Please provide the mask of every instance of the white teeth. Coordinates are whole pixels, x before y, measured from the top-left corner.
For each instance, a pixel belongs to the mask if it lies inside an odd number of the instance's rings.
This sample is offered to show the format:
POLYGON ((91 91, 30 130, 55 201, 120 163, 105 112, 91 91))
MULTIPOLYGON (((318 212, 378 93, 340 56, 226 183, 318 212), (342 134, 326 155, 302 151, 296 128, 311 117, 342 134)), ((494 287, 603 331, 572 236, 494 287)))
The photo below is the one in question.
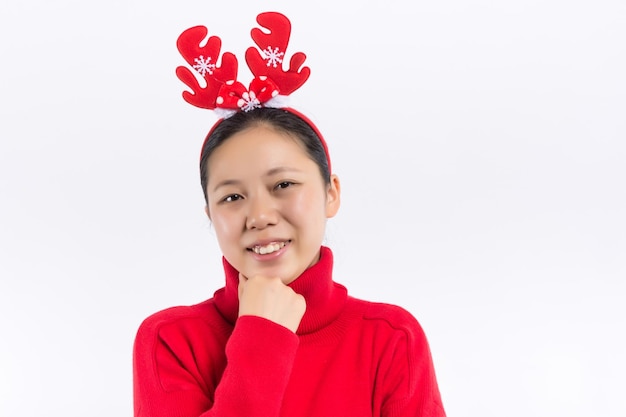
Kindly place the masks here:
POLYGON ((256 246, 251 249, 255 252, 255 253, 263 255, 272 253, 279 250, 284 247, 287 243, 288 242, 281 242, 279 243, 271 243, 265 246, 256 246))

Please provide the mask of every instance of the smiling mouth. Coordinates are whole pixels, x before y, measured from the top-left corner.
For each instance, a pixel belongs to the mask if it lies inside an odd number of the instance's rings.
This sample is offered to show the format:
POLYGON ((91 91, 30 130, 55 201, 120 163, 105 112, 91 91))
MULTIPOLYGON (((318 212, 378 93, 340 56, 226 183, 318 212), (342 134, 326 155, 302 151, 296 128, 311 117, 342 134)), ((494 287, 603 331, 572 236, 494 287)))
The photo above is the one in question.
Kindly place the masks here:
POLYGON ((278 242, 273 242, 266 245, 257 245, 246 249, 253 252, 257 254, 263 255, 270 254, 279 250, 283 248, 292 241, 289 240, 288 241, 278 242))

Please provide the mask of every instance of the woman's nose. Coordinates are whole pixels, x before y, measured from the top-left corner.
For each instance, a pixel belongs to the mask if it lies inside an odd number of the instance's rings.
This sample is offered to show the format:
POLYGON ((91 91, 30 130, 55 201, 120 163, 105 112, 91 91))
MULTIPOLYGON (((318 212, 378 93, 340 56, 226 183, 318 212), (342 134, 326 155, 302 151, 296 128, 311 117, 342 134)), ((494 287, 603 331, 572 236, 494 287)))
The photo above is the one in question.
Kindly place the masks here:
POLYGON ((249 197, 248 202, 248 211, 246 221, 246 225, 247 229, 261 229, 277 223, 278 217, 277 211, 270 196, 263 193, 253 197, 249 197))

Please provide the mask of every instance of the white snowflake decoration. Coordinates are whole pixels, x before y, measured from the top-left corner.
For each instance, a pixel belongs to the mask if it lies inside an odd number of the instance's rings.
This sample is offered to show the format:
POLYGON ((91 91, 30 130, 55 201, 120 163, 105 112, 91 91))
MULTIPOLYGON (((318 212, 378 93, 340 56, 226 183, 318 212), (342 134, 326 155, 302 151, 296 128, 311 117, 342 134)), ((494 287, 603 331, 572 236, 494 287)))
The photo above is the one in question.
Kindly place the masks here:
POLYGON ((274 68, 276 68, 278 64, 282 64, 283 60, 284 52, 279 52, 279 48, 277 47, 273 49, 269 45, 266 49, 261 52, 264 59, 267 60, 267 66, 273 65, 274 68))
POLYGON ((238 100, 237 105, 243 110, 241 111, 247 112, 257 108, 261 107, 261 103, 256 97, 255 92, 246 92, 242 94, 242 98, 238 100))
POLYGON ((209 61, 211 61, 211 57, 204 58, 202 54, 197 58, 193 60, 197 63, 192 67, 195 69, 204 77, 207 73, 212 76, 213 71, 217 66, 209 61))

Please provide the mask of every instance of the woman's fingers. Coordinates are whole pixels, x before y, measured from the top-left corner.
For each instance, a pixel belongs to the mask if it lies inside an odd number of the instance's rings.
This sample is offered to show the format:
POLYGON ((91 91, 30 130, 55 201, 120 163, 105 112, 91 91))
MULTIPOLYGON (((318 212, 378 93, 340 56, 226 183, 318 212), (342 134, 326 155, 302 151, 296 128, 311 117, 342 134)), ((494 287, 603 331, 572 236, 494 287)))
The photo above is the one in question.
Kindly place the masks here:
POLYGON ((281 325, 295 332, 297 329, 306 309, 306 303, 303 296, 294 292, 291 288, 286 285, 278 278, 270 278, 259 276, 247 278, 240 274, 238 291, 239 295, 239 316, 250 315, 262 317, 281 325))

